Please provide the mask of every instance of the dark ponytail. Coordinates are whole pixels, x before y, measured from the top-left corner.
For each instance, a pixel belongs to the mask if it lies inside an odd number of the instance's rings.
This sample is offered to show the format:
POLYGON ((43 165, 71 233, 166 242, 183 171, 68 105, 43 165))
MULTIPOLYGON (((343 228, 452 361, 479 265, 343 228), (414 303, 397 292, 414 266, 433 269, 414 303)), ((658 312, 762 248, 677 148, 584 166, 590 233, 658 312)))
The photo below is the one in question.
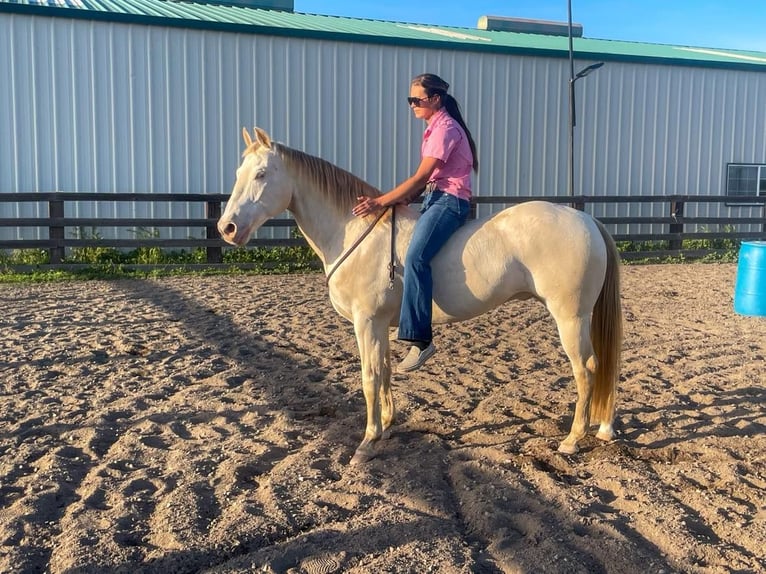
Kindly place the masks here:
POLYGON ((439 95, 446 110, 452 118, 456 120, 463 129, 466 134, 471 151, 473 160, 472 165, 474 170, 478 173, 479 163, 476 145, 470 132, 462 116, 459 104, 455 98, 447 92, 449 88, 449 84, 441 78, 435 74, 425 73, 414 78, 411 83, 423 87, 428 96, 439 95))
POLYGON ((458 122, 466 133, 472 154, 473 160, 473 169, 478 173, 479 164, 478 159, 476 146, 471 134, 462 116, 458 102, 453 96, 447 93, 440 94, 445 107, 450 116, 458 122))

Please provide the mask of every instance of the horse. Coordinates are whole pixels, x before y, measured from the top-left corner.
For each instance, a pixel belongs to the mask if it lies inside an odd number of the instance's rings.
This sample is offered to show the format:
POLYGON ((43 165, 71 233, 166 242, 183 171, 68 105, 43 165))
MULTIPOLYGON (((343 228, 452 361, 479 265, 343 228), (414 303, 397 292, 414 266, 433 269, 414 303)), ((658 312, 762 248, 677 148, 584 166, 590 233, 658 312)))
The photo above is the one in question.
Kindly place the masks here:
MULTIPOLYGON (((619 376, 622 339, 622 313, 620 301, 620 257, 613 240, 602 224, 582 211, 544 201, 523 202, 483 218, 470 220, 457 230, 433 260, 433 322, 437 324, 468 320, 513 299, 535 298, 544 304, 556 323, 561 344, 571 364, 578 394, 569 435, 557 447, 561 453, 575 455, 593 420, 600 423, 596 438, 609 442, 614 437, 615 395, 619 376)), ((351 460, 351 464, 365 463, 374 457, 379 439, 388 437, 396 415, 391 386, 389 328, 397 326, 402 293, 401 265, 419 212, 404 204, 361 218, 351 213, 360 196, 378 196, 381 192, 361 179, 327 161, 271 140, 268 133, 257 126, 252 137, 246 128, 241 131, 245 146, 232 191, 217 225, 221 237, 230 245, 243 246, 263 223, 286 210, 291 213, 301 233, 321 261, 326 275, 330 300, 335 310, 353 325, 360 356, 363 393, 366 404, 366 430, 351 460)))

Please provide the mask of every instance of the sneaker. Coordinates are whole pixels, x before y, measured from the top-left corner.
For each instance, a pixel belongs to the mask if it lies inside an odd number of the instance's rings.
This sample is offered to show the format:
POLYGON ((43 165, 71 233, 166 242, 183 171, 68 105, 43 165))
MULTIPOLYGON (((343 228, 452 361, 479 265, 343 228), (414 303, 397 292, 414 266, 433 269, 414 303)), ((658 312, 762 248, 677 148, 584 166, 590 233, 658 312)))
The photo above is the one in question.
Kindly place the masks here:
POLYGON ((425 349, 421 350, 416 346, 412 346, 408 354, 399 364, 397 368, 397 372, 404 373, 419 369, 427 360, 435 354, 436 349, 432 341, 425 349))

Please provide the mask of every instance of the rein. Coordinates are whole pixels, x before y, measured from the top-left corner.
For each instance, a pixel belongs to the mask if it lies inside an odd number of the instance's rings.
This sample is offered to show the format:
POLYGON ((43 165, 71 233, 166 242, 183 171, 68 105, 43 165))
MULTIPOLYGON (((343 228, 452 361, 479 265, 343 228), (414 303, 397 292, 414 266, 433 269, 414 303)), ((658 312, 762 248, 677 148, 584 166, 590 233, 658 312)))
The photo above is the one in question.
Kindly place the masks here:
MULTIPOLYGON (((326 276, 326 282, 328 285, 332 276, 340 266, 362 242, 387 212, 389 208, 385 208, 361 235, 339 259, 326 276)), ((395 205, 390 207, 392 213, 391 222, 391 234, 389 272, 389 289, 393 289, 394 283, 396 266, 395 261, 395 213, 396 215, 395 205)))

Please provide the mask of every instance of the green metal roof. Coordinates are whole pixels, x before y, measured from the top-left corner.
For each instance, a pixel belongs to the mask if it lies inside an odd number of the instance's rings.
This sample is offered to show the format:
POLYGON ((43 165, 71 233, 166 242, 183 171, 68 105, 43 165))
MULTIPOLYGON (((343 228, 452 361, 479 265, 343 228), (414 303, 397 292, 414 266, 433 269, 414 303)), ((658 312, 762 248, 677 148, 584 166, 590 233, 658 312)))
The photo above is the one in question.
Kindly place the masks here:
MULTIPOLYGON (((567 37, 399 22, 394 22, 330 16, 211 3, 162 0, 0 0, 0 13, 21 13, 55 17, 78 18, 204 29, 227 30, 239 32, 356 42, 428 47, 432 48, 563 57, 568 56, 568 41, 567 37)), ((766 53, 585 38, 574 38, 574 50, 577 58, 666 64, 766 71, 766 53)))

